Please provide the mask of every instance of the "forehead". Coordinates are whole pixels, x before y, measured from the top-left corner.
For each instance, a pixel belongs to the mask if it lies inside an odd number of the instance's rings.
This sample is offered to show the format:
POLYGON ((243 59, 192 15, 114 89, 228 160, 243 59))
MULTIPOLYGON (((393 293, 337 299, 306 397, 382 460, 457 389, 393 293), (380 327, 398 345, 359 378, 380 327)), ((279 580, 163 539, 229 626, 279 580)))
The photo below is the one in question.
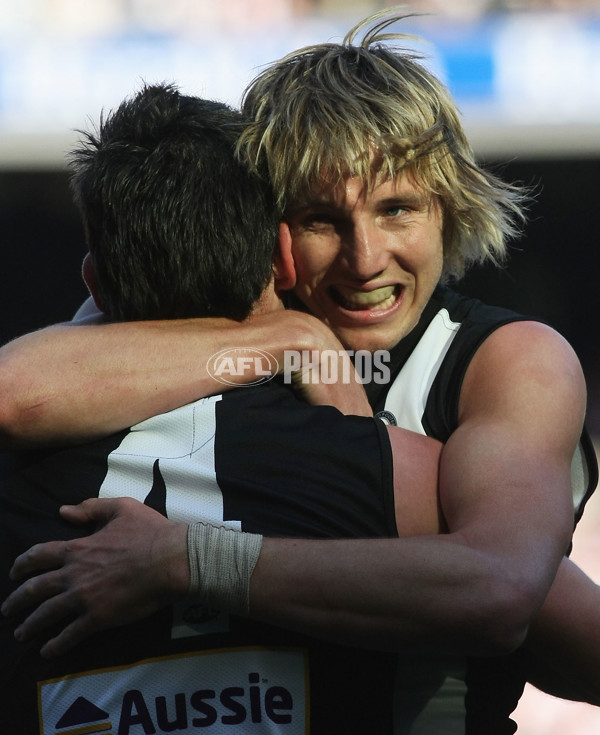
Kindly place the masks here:
POLYGON ((336 183, 328 182, 324 179, 316 183, 305 192, 303 197, 290 208, 294 210, 320 206, 333 207, 339 209, 353 209, 356 205, 367 206, 388 200, 401 201, 406 203, 423 204, 431 200, 431 194, 416 182, 415 177, 408 171, 403 171, 394 177, 379 177, 372 182, 366 181, 357 176, 348 176, 336 183))

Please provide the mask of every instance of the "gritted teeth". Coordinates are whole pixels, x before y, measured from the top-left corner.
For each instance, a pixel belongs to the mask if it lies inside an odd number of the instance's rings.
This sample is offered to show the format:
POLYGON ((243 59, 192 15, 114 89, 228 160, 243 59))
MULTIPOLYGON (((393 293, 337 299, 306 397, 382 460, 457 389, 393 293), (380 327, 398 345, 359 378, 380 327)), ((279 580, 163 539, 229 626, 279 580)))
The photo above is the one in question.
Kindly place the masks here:
POLYGON ((354 289, 342 286, 332 289, 332 294, 337 302, 346 309, 355 310, 367 309, 372 310, 382 310, 389 307, 394 303, 396 296, 396 286, 391 285, 368 291, 358 291, 354 289))

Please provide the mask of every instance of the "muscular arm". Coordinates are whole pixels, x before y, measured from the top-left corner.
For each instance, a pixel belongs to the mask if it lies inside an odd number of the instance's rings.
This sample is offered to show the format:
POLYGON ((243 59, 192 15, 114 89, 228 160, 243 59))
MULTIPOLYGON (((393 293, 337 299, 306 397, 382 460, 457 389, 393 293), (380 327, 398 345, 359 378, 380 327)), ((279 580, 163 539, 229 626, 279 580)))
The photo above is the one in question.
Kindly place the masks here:
MULTIPOLYGON (((91 499, 79 506, 64 508, 65 518, 82 522, 95 520, 106 524, 101 532, 68 544, 59 542, 35 547, 21 558, 16 566, 22 572, 47 566, 65 565, 60 571, 42 575, 32 581, 43 580, 47 587, 43 596, 56 594, 36 612, 37 617, 44 610, 45 623, 34 616, 21 631, 27 637, 54 621, 60 622, 64 613, 77 611, 80 616, 43 649, 44 655, 56 655, 64 652, 97 629, 116 626, 135 620, 184 595, 188 587, 186 527, 170 521, 137 501, 125 499, 91 499)), ((564 559, 548 596, 531 624, 525 645, 530 653, 529 680, 548 693, 600 705, 600 637, 597 624, 600 607, 600 588, 568 560, 564 559)), ((402 507, 397 509, 400 531, 418 534, 443 530, 434 486, 422 478, 418 492, 403 493, 402 507)), ((419 442, 419 438, 410 445, 419 461, 426 457, 434 462, 439 451, 434 442, 419 442)), ((24 608, 37 601, 38 588, 23 586, 18 594, 24 608)), ((386 603, 387 592, 376 588, 371 605, 376 610, 386 603)), ((372 629, 369 643, 372 647, 379 641, 378 630, 372 629)), ((409 459, 409 467, 402 468, 410 473, 413 462, 409 459)), ((17 609, 17 600, 12 600, 11 608, 17 609)))
POLYGON ((570 494, 570 461, 580 432, 585 400, 583 382, 577 361, 569 348, 554 332, 541 325, 522 323, 501 328, 480 348, 466 376, 460 406, 460 424, 444 448, 440 466, 440 502, 450 532, 444 536, 403 539, 387 548, 384 542, 362 542, 360 553, 352 541, 311 547, 294 541, 266 540, 253 578, 251 603, 254 616, 320 631, 329 636, 351 624, 360 640, 376 627, 389 640, 421 641, 442 649, 454 646, 474 654, 510 649, 524 638, 530 620, 541 605, 562 558, 573 521, 570 494), (372 604, 378 589, 387 591, 377 605, 372 604), (359 596, 355 579, 361 579, 359 596))
MULTIPOLYGON (((25 446, 30 444, 89 440, 111 433, 168 409, 173 404, 183 405, 194 398, 202 378, 205 362, 198 358, 216 345, 210 329, 198 333, 192 320, 173 322, 163 329, 160 322, 142 322, 133 324, 75 325, 59 325, 26 335, 4 346, 0 353, 0 439, 5 447, 25 446), (197 349, 198 339, 202 339, 204 352, 197 349), (186 354, 176 348, 185 342, 186 354)), ((224 321, 213 326, 221 332, 231 326, 224 321)), ((205 392, 215 392, 216 386, 205 385, 205 392)))
MULTIPOLYGON (((88 325, 79 323, 58 325, 18 338, 0 349, 0 448, 85 441, 104 436, 207 395, 221 392, 226 388, 207 372, 207 358, 226 347, 251 348, 267 346, 282 365, 283 350, 342 350, 342 346, 324 324, 308 314, 282 310, 238 323, 224 319, 199 319, 88 325)), ((343 390, 334 384, 318 403, 334 401, 343 412, 369 416, 370 410, 363 391, 351 384, 343 390)))
MULTIPOLYGON (((568 347, 544 326, 522 324, 498 330, 473 363, 464 385, 471 395, 461 402, 461 424, 443 450, 440 465, 440 502, 450 533, 437 536, 438 526, 416 528, 413 518, 410 532, 430 533, 419 538, 325 541, 266 539, 250 585, 251 614, 257 618, 334 639, 367 645, 407 645, 478 654, 505 652, 519 645, 549 589, 569 539, 572 522, 569 465, 581 428, 584 398, 579 368, 568 347), (496 368, 511 364, 510 376, 496 368)), ((402 478, 418 471, 405 464, 418 452, 405 444, 408 433, 391 434, 399 456, 397 498, 407 488, 402 478)), ((20 601, 43 599, 37 581, 31 579, 20 601)), ((35 552, 18 563, 18 574, 34 570, 40 556, 35 552)), ((54 574, 54 593, 68 586, 68 575, 54 574)), ((400 529, 405 516, 399 511, 400 529)))

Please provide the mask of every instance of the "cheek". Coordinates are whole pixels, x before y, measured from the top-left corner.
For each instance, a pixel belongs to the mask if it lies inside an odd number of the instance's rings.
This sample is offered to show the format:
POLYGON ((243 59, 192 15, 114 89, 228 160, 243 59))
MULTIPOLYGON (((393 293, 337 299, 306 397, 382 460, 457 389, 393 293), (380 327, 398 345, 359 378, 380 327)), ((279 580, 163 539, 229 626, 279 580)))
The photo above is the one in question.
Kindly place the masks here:
POLYGON ((424 240, 422 247, 419 251, 419 261, 418 266, 422 272, 427 273, 432 280, 439 280, 443 266, 443 243, 441 233, 436 232, 424 240))
POLYGON ((440 281, 442 276, 443 268, 443 254, 441 250, 433 253, 428 265, 421 270, 424 276, 423 281, 426 285, 427 290, 431 293, 440 281))
POLYGON ((443 268, 444 259, 443 254, 443 246, 440 240, 439 247, 435 251, 432 257, 432 277, 434 277, 437 282, 441 277, 442 272, 443 268))
POLYGON ((328 269, 330 264, 323 249, 314 244, 308 244, 305 240, 298 243, 293 242, 292 249, 292 254, 297 276, 297 286, 319 280, 328 269))

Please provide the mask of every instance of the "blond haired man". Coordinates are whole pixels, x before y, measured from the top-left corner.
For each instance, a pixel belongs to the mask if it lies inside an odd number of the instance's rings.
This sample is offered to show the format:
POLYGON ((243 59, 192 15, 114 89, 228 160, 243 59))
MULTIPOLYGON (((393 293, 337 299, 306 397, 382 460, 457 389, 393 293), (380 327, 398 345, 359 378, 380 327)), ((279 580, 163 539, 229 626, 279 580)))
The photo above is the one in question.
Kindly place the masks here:
MULTIPOLYGON (((548 592, 564 553, 564 524, 572 525, 572 488, 577 487, 577 513, 595 478, 594 458, 579 447, 585 408, 585 385, 576 356, 564 339, 543 323, 459 297, 444 284, 474 263, 503 261, 507 238, 515 234, 521 215, 524 194, 477 166, 453 102, 442 85, 408 52, 388 50, 386 27, 401 17, 388 10, 350 32, 342 44, 324 44, 297 52, 270 67, 249 87, 242 106, 250 121, 240 150, 250 163, 273 180, 290 227, 297 282, 293 293, 297 303, 327 324, 349 350, 390 350, 392 384, 366 386, 373 407, 394 422, 446 442, 440 466, 440 503, 450 531, 445 535, 393 541, 296 542, 266 538, 250 586, 251 615, 337 639, 397 647, 401 651, 396 732, 512 732, 506 716, 520 691, 511 660, 484 661, 481 657, 517 649, 548 592)), ((227 345, 268 347, 275 354, 320 343, 312 318, 290 312, 244 325, 190 322, 158 328, 139 325, 89 327, 89 332, 66 327, 19 341, 3 351, 7 365, 3 384, 17 397, 6 410, 3 427, 14 440, 95 436, 215 390, 204 370, 205 358, 227 345), (32 360, 51 362, 84 352, 93 372, 78 361, 74 401, 87 408, 88 418, 77 417, 60 389, 31 372, 32 360), (140 372, 139 350, 153 334, 152 357, 140 372), (118 354, 119 370, 105 354, 118 354)))

